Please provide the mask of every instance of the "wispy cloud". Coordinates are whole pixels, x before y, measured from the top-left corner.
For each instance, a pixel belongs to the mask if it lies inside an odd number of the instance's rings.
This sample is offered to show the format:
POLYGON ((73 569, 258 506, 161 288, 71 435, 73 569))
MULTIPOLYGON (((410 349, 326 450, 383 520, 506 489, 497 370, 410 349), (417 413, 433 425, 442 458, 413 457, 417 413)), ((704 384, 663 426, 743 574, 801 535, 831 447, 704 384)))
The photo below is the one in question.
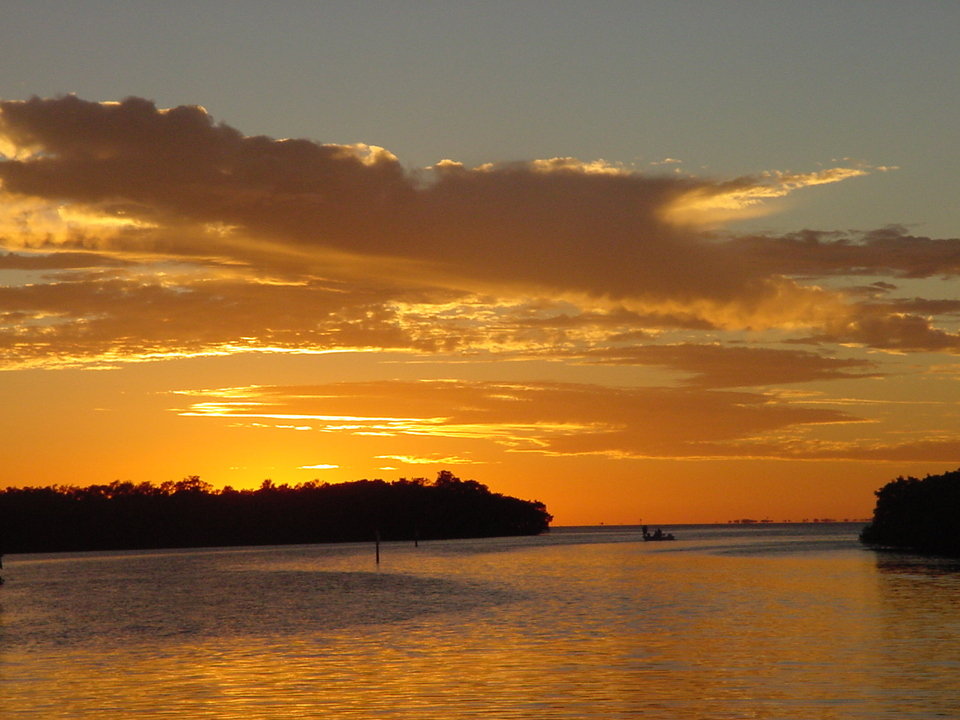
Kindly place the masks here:
POLYGON ((427 456, 405 455, 382 455, 374 456, 379 459, 393 460, 406 465, 437 465, 441 466, 446 465, 483 464, 482 461, 478 461, 456 456, 434 454, 427 456))
POLYGON ((668 458, 672 459, 753 458, 804 460, 942 460, 955 456, 960 433, 948 431, 918 441, 908 430, 890 430, 853 440, 841 433, 830 440, 817 430, 822 427, 877 423, 868 417, 850 414, 847 408, 871 404, 847 398, 832 400, 817 394, 749 392, 698 388, 645 388, 545 382, 511 383, 448 381, 386 381, 289 387, 228 388, 204 391, 206 399, 178 411, 195 417, 228 418, 255 416, 311 418, 321 431, 363 435, 370 428, 388 429, 378 440, 394 450, 371 456, 407 464, 462 464, 478 462, 463 454, 404 452, 402 446, 416 438, 465 441, 479 452, 489 443, 505 451, 547 455, 601 455, 613 458, 668 458), (347 407, 360 414, 348 416, 341 413, 347 407))
POLYGON ((885 171, 892 168, 836 167, 814 172, 804 173, 769 171, 759 175, 740 178, 718 184, 695 187, 679 196, 663 210, 664 216, 672 222, 684 224, 709 225, 771 212, 765 205, 766 201, 784 197, 799 189, 838 182, 867 175, 872 171, 885 171))

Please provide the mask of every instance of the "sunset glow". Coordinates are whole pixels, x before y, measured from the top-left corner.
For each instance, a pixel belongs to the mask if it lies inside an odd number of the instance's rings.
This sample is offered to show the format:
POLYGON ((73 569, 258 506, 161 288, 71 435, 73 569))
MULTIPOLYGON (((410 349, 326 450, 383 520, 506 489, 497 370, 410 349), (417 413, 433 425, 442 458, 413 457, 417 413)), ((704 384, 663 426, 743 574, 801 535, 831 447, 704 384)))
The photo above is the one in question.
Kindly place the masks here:
MULTIPOLYGON (((545 59, 557 50, 546 31, 510 49, 541 69, 517 78, 513 97, 525 110, 512 116, 508 96, 485 97, 436 81, 436 104, 426 106, 408 49, 453 28, 418 11, 424 23, 380 33, 370 61, 385 73, 365 94, 392 98, 350 112, 353 81, 321 87, 308 109, 277 95, 263 77, 226 95, 232 79, 197 61, 201 84, 56 81, 23 69, 0 71, 0 372, 3 485, 7 486, 177 480, 195 474, 217 487, 425 476, 447 469, 502 492, 545 502, 559 524, 725 521, 732 518, 866 518, 877 487, 897 475, 945 472, 960 466, 960 244, 955 195, 956 161, 942 156, 955 138, 917 128, 909 136, 935 138, 937 151, 889 130, 880 139, 853 131, 856 119, 875 124, 892 100, 842 119, 808 113, 802 100, 764 118, 751 110, 735 73, 750 70, 769 97, 788 84, 840 93, 807 49, 792 48, 794 64, 773 62, 772 51, 722 51, 733 70, 723 91, 693 78, 710 69, 673 56, 672 78, 650 98, 648 107, 629 105, 613 79, 591 103, 591 90, 619 59, 639 76, 650 63, 631 40, 617 56, 605 40, 627 18, 593 29, 597 68, 577 49, 568 86, 545 59), (661 108, 673 91, 696 99, 661 108)), ((955 106, 936 98, 938 84, 866 71, 843 88, 869 104, 894 82, 954 133, 955 106)), ((508 87, 498 60, 470 41, 477 87, 508 87)), ((222 67, 244 56, 231 40, 222 67)), ((315 91, 288 84, 283 93, 298 98, 315 91)), ((301 57, 299 67, 325 67, 318 57, 301 57)), ((838 46, 835 67, 848 67, 838 46)))

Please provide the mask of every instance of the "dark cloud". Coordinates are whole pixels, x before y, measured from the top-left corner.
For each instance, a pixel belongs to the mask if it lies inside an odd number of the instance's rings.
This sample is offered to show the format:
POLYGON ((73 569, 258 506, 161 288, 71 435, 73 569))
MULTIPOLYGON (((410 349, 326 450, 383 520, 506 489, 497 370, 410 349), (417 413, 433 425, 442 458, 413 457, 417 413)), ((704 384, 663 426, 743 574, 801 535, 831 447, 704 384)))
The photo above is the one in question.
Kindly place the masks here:
MULTIPOLYGON (((2 131, 16 146, 39 149, 36 154, 0 162, 0 177, 7 192, 121 209, 126 216, 153 223, 221 223, 292 248, 344 252, 368 258, 400 258, 420 264, 406 269, 414 282, 506 284, 619 298, 688 300, 704 297, 724 303, 754 302, 783 292, 723 247, 665 220, 665 212, 692 192, 707 197, 748 185, 748 178, 720 183, 677 177, 650 177, 636 173, 606 172, 573 161, 505 164, 469 170, 449 163, 438 168, 427 182, 403 169, 392 155, 381 150, 244 136, 193 106, 160 111, 146 100, 131 98, 116 104, 93 103, 72 97, 0 103, 2 131)), ((240 252, 238 247, 209 236, 202 240, 208 252, 240 252)))
POLYGON ((876 373, 868 372, 874 364, 863 360, 826 357, 810 352, 753 347, 687 344, 674 345, 651 345, 622 348, 600 348, 584 354, 585 361, 601 364, 630 365, 660 365, 693 374, 684 383, 701 387, 742 387, 856 378, 877 377, 876 373))
POLYGON ((928 299, 912 298, 894 299, 884 303, 879 303, 874 306, 888 313, 935 315, 952 315, 960 313, 960 300, 948 299, 928 299))
POLYGON ((133 263, 109 256, 96 253, 72 252, 60 252, 49 254, 26 254, 9 252, 0 256, 0 270, 47 270, 62 269, 129 266, 133 263))
MULTIPOLYGON (((887 275, 903 278, 923 278, 940 275, 957 275, 960 271, 960 238, 938 239, 908 234, 905 228, 893 226, 868 232, 824 232, 808 230, 779 237, 762 236, 740 237, 731 241, 731 249, 737 249, 758 272, 773 272, 794 275, 887 275)), ((893 289, 893 285, 877 283, 878 288, 893 289)))
MULTIPOLYGON (((515 320, 517 326, 552 328, 609 328, 613 329, 638 328, 659 328, 705 330, 717 329, 713 325, 691 314, 639 313, 620 307, 608 312, 584 312, 572 314, 562 313, 543 317, 519 318, 515 320)), ((625 330, 620 334, 610 335, 609 340, 620 341, 645 335, 642 330, 625 330)))
POLYGON ((854 343, 881 349, 905 352, 944 352, 955 353, 960 352, 960 334, 949 332, 935 327, 929 318, 904 313, 876 311, 864 313, 848 322, 837 324, 824 333, 807 339, 819 343, 854 343))

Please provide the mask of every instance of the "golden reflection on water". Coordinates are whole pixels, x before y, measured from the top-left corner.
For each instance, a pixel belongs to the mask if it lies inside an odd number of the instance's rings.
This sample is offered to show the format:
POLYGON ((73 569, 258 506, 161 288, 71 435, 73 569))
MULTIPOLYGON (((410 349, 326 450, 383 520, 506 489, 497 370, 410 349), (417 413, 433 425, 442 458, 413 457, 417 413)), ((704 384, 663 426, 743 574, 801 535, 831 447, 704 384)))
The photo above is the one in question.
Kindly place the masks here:
POLYGON ((960 615, 957 611, 960 597, 957 580, 960 570, 955 560, 933 559, 920 562, 915 559, 892 554, 877 556, 878 572, 876 576, 879 592, 883 641, 880 645, 880 663, 896 671, 883 674, 884 688, 908 697, 913 705, 926 707, 930 716, 960 717, 960 698, 956 678, 960 676, 960 615))
MULTIPOLYGON (((3 648, 0 717, 13 718, 333 718, 445 720, 460 718, 893 718, 960 717, 952 686, 960 663, 956 573, 932 578, 879 568, 872 554, 856 549, 824 553, 724 554, 688 547, 652 548, 642 543, 538 545, 486 552, 467 551, 468 543, 388 547, 382 567, 373 573, 366 550, 221 553, 193 566, 199 577, 259 578, 260 586, 229 585, 235 595, 262 598, 258 617, 240 622, 228 615, 254 607, 243 597, 196 605, 187 613, 170 606, 169 634, 137 636, 136 622, 123 625, 125 637, 38 642, 33 646, 3 648), (332 602, 338 598, 353 609, 345 613, 332 602), (302 618, 298 628, 287 622, 291 614, 302 618)), ((162 592, 163 602, 184 602, 184 595, 162 592)))

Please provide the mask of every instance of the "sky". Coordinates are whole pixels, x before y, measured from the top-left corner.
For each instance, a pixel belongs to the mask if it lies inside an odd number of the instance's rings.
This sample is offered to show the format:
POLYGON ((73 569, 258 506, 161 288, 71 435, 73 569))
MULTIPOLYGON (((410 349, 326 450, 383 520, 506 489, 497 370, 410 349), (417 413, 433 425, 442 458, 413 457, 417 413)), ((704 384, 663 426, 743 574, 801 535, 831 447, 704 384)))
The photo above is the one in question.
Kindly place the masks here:
POLYGON ((0 14, 0 487, 173 481, 195 474, 216 487, 433 476, 443 468, 507 494, 544 501, 559 525, 869 518, 876 489, 899 475, 938 473, 960 467, 960 205, 957 201, 960 5, 953 2, 319 2, 10 2, 0 14))

